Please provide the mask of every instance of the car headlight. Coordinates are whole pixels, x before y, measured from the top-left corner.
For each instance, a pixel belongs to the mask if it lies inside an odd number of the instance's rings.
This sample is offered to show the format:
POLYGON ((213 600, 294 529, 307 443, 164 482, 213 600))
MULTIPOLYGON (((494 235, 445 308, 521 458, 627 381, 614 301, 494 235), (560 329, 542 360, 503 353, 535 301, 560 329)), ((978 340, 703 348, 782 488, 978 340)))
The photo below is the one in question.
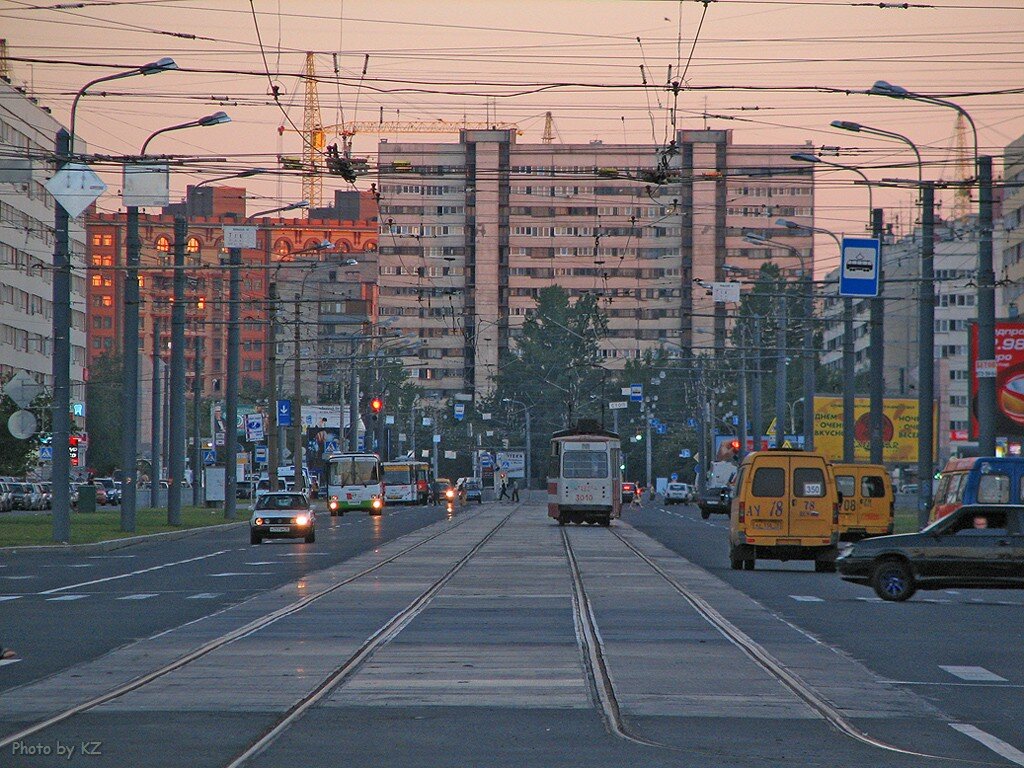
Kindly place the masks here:
POLYGON ((446 497, 449 499, 453 499, 455 494, 453 489, 448 489, 446 492, 446 497))
POLYGON ((382 499, 378 498, 374 498, 372 501, 372 505, 373 509, 381 509, 383 505, 382 499))
POLYGON ((262 525, 264 521, 263 520, 262 518, 258 517, 254 519, 254 524, 258 526, 262 525))
POLYGON ((298 525, 303 526, 308 524, 310 519, 308 515, 300 514, 295 519, 295 523, 298 525))
POLYGON ((337 500, 333 499, 329 502, 329 509, 334 510, 338 509, 338 504, 337 500))

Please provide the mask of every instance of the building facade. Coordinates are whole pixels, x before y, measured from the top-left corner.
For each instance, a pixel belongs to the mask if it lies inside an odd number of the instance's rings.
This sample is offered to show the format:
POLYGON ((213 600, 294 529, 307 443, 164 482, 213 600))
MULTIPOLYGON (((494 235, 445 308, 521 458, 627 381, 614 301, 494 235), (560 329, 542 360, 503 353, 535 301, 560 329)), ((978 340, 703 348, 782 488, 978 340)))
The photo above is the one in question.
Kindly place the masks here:
POLYGON ((541 289, 557 283, 573 297, 595 295, 608 320, 608 335, 601 343, 601 354, 611 368, 656 350, 685 355, 715 352, 726 345, 731 307, 713 303, 704 284, 729 279, 727 267, 756 268, 768 257, 784 268, 813 267, 812 237, 774 224, 779 216, 813 226, 813 174, 789 158, 805 146, 734 145, 731 131, 681 131, 670 146, 591 144, 517 145, 514 131, 463 131, 458 143, 419 144, 382 142, 379 146, 380 239, 379 314, 420 340, 419 364, 412 374, 429 396, 446 397, 458 392, 489 393, 493 387, 500 359, 513 344, 541 289), (793 247, 797 253, 748 245, 743 237, 751 231, 793 247))
MULTIPOLYGON (((43 186, 56 170, 53 163, 43 158, 53 157, 57 132, 63 127, 22 88, 13 86, 6 78, 0 78, 0 156, 0 326, 0 378, 26 371, 50 392, 52 385, 53 336, 66 330, 53 328, 53 257, 55 245, 55 200, 43 186)), ((71 293, 71 354, 71 399, 79 428, 83 427, 84 383, 86 376, 86 293, 84 272, 85 238, 81 219, 70 219, 71 293)))

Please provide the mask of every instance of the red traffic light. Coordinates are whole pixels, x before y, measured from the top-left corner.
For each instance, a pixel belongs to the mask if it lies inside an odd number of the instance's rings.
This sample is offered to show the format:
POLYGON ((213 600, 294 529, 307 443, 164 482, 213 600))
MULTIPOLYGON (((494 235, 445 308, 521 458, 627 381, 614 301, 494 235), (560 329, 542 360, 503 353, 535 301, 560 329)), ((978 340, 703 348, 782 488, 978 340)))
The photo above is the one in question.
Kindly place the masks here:
POLYGON ((739 451, 740 447, 740 441, 738 440, 735 440, 731 441, 730 446, 733 451, 739 451))
POLYGON ((374 397, 371 401, 370 405, 372 410, 375 414, 380 412, 383 407, 383 400, 379 397, 374 397))

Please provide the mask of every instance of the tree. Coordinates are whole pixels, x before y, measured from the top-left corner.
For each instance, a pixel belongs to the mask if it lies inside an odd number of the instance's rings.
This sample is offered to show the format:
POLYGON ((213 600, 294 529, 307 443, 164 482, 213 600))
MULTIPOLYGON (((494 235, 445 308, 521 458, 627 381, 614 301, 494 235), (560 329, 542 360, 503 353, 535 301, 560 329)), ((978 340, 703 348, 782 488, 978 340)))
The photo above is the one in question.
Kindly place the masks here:
POLYGON ((89 466, 100 475, 109 475, 121 463, 122 417, 123 366, 122 357, 116 354, 103 354, 89 368, 90 376, 86 386, 86 413, 90 440, 87 458, 89 466))

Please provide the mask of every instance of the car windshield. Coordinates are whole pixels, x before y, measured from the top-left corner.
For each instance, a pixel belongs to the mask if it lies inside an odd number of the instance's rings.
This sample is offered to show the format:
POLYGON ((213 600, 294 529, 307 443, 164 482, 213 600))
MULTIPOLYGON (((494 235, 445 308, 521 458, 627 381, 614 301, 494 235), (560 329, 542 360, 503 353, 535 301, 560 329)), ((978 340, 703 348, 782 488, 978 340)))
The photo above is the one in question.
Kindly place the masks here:
POLYGON ((257 501, 256 510, 277 509, 304 509, 308 508, 308 503, 303 495, 297 494, 265 494, 257 501))

